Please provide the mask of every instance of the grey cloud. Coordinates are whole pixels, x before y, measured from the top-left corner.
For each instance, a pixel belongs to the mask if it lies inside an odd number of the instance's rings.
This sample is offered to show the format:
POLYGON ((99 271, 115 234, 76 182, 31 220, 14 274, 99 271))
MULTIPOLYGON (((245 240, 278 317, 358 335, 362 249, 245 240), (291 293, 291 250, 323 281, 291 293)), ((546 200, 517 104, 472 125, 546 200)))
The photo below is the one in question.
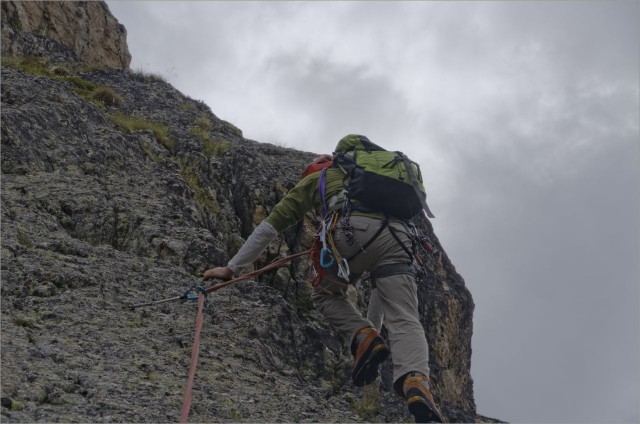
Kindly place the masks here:
POLYGON ((637 80, 637 73, 632 70, 638 68, 639 58, 637 54, 628 54, 633 51, 637 52, 640 45, 637 21, 640 12, 639 3, 635 1, 595 2, 577 1, 579 2, 548 2, 543 8, 535 2, 522 2, 491 7, 497 27, 503 29, 505 33, 518 34, 526 39, 540 43, 548 50, 554 66, 557 72, 567 72, 567 78, 578 77, 594 72, 617 79, 637 80))
POLYGON ((397 143, 398 136, 393 131, 406 128, 406 119, 411 116, 402 94, 395 89, 387 78, 377 75, 373 75, 365 65, 353 66, 337 63, 327 59, 317 58, 307 59, 289 55, 281 55, 273 58, 266 67, 275 85, 281 88, 277 101, 312 117, 313 128, 299 128, 310 137, 315 145, 321 145, 329 140, 334 144, 342 136, 349 133, 364 133, 372 139, 381 139, 380 143, 392 140, 397 143))
POLYGON ((506 170, 499 156, 466 156, 461 163, 468 173, 479 177, 460 181, 461 201, 448 220, 464 224, 454 248, 446 247, 456 263, 456 255, 467 258, 460 271, 475 278, 466 280, 476 301, 476 317, 473 372, 477 387, 493 385, 493 391, 477 390, 478 405, 500 404, 504 419, 520 421, 605 422, 610 419, 606 409, 581 406, 581 399, 588 398, 593 389, 590 383, 593 370, 607 368, 608 372, 597 377, 599 402, 621 411, 630 409, 626 392, 638 394, 637 380, 638 366, 633 355, 638 353, 638 220, 639 210, 637 197, 628 194, 637 192, 637 170, 640 165, 633 138, 628 138, 568 175, 559 176, 552 186, 538 186, 523 176, 506 170), (489 363, 500 363, 499 368, 485 367, 489 363), (516 390, 518 394, 514 399, 508 394, 516 390))

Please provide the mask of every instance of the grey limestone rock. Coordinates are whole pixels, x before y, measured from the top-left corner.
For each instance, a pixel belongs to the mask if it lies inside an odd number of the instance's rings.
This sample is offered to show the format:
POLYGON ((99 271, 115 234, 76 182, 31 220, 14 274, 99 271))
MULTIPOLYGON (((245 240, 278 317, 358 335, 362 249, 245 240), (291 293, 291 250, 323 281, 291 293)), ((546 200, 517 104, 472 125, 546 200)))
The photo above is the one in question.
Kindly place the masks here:
MULTIPOLYGON (((44 37, 39 46, 57 46, 59 53, 42 57, 36 68, 21 66, 20 61, 2 66, 1 169, 2 416, 5 422, 173 422, 178 420, 190 356, 196 303, 173 302, 131 310, 128 305, 180 295, 199 283, 204 269, 226 263, 253 229, 295 183, 314 154, 245 139, 239 129, 214 115, 205 104, 187 97, 160 78, 129 71, 125 65, 88 71, 64 61, 94 60, 61 48, 59 41, 23 31, 22 38, 44 37), (67 67, 67 73, 55 73, 55 66, 67 67)), ((389 381, 390 364, 385 365, 379 389, 358 389, 349 382, 351 357, 309 302, 308 260, 299 258, 283 268, 216 292, 207 298, 202 342, 190 420, 196 422, 307 422, 412 421, 401 399, 392 392, 389 381)), ((419 282, 421 317, 429 340, 434 391, 449 421, 490 420, 476 415, 470 371, 473 300, 425 218, 420 224, 440 251, 425 268, 419 282)), ((258 267, 283 254, 302 251, 311 245, 308 220, 284 232, 259 260, 258 267)), ((359 287, 360 305, 366 304, 367 287, 359 287)))

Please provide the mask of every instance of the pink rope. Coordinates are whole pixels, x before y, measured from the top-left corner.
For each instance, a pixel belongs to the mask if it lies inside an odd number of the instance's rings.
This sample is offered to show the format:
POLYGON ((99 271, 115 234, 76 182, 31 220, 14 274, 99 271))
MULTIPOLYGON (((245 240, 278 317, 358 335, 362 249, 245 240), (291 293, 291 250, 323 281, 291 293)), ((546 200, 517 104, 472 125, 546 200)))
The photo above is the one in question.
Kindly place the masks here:
POLYGON ((194 340, 191 357, 191 362, 188 375, 187 383, 184 395, 180 419, 180 423, 183 424, 187 423, 192 401, 192 393, 199 353, 200 339, 201 330, 203 325, 203 316, 204 294, 200 291, 198 301, 198 311, 196 319, 196 326, 194 340))
POLYGON ((192 393, 199 353, 200 340, 200 336, 203 324, 203 309, 205 297, 205 292, 208 293, 221 289, 237 282, 249 279, 257 276, 267 271, 278 267, 298 257, 309 254, 311 250, 306 251, 291 255, 274 262, 256 271, 251 272, 232 280, 227 281, 210 287, 203 292, 199 292, 198 303, 198 312, 197 312, 195 333, 187 382, 184 395, 180 419, 181 424, 187 423, 188 418, 192 402, 192 393))

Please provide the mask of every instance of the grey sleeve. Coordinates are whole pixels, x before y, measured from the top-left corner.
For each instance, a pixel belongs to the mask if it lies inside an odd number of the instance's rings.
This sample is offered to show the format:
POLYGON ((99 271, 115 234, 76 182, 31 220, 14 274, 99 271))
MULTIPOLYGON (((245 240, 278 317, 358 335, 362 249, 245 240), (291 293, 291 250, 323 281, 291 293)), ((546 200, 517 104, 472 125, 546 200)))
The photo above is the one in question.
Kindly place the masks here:
POLYGON ((227 265, 234 273, 234 275, 238 273, 243 269, 255 262, 270 242, 278 236, 278 232, 271 224, 264 220, 257 226, 233 258, 229 261, 227 265))

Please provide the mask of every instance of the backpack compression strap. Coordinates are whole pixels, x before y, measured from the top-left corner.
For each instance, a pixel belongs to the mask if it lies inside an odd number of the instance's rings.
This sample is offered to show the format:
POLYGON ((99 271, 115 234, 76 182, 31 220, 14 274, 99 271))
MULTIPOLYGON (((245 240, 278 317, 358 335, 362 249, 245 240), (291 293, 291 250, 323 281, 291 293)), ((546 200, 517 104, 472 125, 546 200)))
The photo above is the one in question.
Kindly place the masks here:
POLYGON ((413 169, 411 162, 406 155, 400 152, 396 152, 402 159, 404 163, 411 180, 411 184, 415 191, 422 204, 424 212, 426 213, 427 217, 431 218, 435 218, 435 217, 430 210, 426 202, 426 193, 423 198, 422 194, 418 188, 418 181, 413 169))

